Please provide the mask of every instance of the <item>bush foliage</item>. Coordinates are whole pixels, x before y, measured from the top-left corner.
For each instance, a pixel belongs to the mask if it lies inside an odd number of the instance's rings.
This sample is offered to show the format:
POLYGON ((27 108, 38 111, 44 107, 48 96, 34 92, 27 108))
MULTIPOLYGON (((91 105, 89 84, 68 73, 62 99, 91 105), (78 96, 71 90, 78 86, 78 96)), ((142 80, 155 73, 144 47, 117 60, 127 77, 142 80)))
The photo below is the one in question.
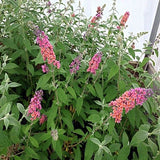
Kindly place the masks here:
MULTIPOLYGON (((116 10, 116 1, 113 0, 113 5, 110 12, 110 16, 102 19, 105 6, 99 7, 92 18, 86 18, 81 3, 75 10, 71 0, 65 4, 61 1, 52 4, 48 1, 42 0, 2 0, 0 3, 0 55, 0 78, 1 82, 0 87, 0 151, 1 159, 21 160, 40 159, 46 160, 51 159, 72 159, 76 160, 85 159, 105 160, 146 159, 160 159, 160 121, 159 96, 154 92, 152 96, 146 93, 156 84, 159 88, 160 84, 156 80, 158 73, 151 75, 144 70, 144 67, 151 59, 147 57, 141 61, 141 56, 143 56, 146 50, 152 50, 146 44, 142 50, 136 49, 134 45, 137 41, 139 37, 144 35, 144 32, 133 35, 125 36, 124 31, 127 26, 127 21, 130 12, 126 12, 123 17, 118 17, 116 10), (115 121, 113 114, 121 107, 121 114, 119 111, 116 116, 120 116, 120 121, 115 121), (127 114, 125 106, 132 102, 133 103, 127 114), (136 66, 132 65, 132 61, 136 61, 136 66), (117 100, 122 100, 121 97, 125 97, 121 103, 117 100), (127 94, 134 90, 133 94, 127 94), (138 89, 143 90, 143 92, 137 91, 138 89), (138 102, 138 97, 142 102, 138 102)), ((158 51, 155 49, 156 53, 158 57, 158 51)))

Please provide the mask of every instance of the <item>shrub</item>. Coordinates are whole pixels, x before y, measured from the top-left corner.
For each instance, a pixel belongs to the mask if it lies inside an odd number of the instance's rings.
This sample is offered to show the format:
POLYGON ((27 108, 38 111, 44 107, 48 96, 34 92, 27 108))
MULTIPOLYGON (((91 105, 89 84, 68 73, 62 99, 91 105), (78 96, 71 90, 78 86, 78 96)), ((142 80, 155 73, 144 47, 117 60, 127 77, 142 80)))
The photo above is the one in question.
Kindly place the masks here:
POLYGON ((95 16, 91 19, 86 18, 80 4, 75 11, 71 0, 64 4, 60 1, 52 4, 48 1, 6 0, 1 2, 0 18, 1 22, 0 49, 1 58, 0 69, 0 77, 1 81, 0 90, 0 149, 1 159, 13 159, 17 160, 22 159, 73 159, 77 160, 82 159, 88 160, 93 159, 97 160, 104 159, 159 159, 160 130, 159 107, 159 96, 150 89, 153 85, 158 74, 152 75, 144 71, 144 67, 151 59, 146 57, 141 62, 140 57, 149 46, 144 46, 144 50, 136 49, 134 44, 138 38, 147 33, 143 32, 125 37, 124 32, 129 14, 127 11, 123 17, 118 18, 116 14, 116 1, 114 0, 110 16, 104 21, 102 21, 103 12, 105 5, 97 8, 95 16), (138 64, 134 67, 131 62, 134 60, 138 64))

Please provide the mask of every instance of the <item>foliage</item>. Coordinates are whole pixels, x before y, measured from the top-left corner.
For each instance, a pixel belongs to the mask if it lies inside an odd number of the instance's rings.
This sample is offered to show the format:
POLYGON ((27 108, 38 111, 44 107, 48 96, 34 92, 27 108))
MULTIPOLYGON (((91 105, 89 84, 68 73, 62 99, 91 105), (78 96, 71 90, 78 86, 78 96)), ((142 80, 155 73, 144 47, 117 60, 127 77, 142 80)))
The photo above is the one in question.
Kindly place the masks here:
MULTIPOLYGON (((114 0, 110 15, 105 21, 101 21, 102 13, 105 7, 98 7, 96 16, 91 19, 86 18, 80 4, 75 11, 71 0, 64 4, 61 0, 51 5, 49 1, 39 0, 16 0, 2 0, 0 8, 0 55, 0 81, 0 151, 1 159, 9 159, 13 160, 28 159, 71 159, 78 160, 83 159, 88 160, 92 159, 99 160, 103 159, 112 160, 116 159, 120 160, 131 159, 160 159, 160 122, 159 97, 156 93, 146 101, 142 106, 138 105, 126 114, 124 113, 120 123, 115 123, 115 120, 109 115, 113 110, 109 103, 119 97, 125 92, 133 88, 152 88, 155 84, 159 87, 159 82, 155 80, 158 74, 151 75, 144 70, 144 66, 152 59, 144 58, 141 62, 141 58, 145 50, 152 49, 145 45, 143 50, 135 49, 134 45, 139 37, 146 33, 143 32, 125 37, 124 31, 127 26, 125 24, 129 15, 128 11, 123 18, 123 23, 121 22, 122 17, 118 18, 116 14, 116 1, 114 0), (36 43, 36 37, 43 39, 42 32, 47 36, 45 46, 40 43, 36 43), (56 56, 57 61, 53 60, 49 65, 49 59, 44 61, 44 57, 49 55, 56 56), (134 60, 137 62, 135 66, 130 62, 134 60), (58 61, 61 64, 53 64, 58 61)), ((157 55, 158 51, 154 49, 157 55)))

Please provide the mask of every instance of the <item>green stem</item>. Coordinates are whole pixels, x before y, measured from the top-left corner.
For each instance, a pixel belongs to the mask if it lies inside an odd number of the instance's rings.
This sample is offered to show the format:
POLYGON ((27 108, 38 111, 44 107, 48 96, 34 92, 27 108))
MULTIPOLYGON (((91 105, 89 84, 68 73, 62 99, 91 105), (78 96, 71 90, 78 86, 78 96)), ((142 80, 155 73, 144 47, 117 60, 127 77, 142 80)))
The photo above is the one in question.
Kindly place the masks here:
POLYGON ((99 77, 100 77, 101 73, 103 70, 105 64, 108 58, 108 55, 105 59, 103 64, 102 65, 98 75, 93 83, 95 84, 99 77))
POLYGON ((157 78, 159 77, 160 73, 159 71, 158 73, 154 75, 154 76, 150 82, 147 86, 146 88, 148 88, 156 79, 157 78))
POLYGON ((62 121, 61 108, 59 105, 60 104, 59 101, 56 88, 55 79, 54 72, 53 65, 51 65, 51 69, 53 82, 53 85, 55 89, 55 96, 57 101, 58 109, 58 114, 59 116, 58 117, 60 121, 61 127, 62 129, 62 121))
POLYGON ((87 80, 86 79, 85 84, 82 92, 80 96, 81 97, 83 97, 85 90, 89 80, 90 76, 90 75, 89 73, 87 80))
POLYGON ((69 83, 71 79, 73 74, 72 73, 68 80, 66 84, 65 85, 65 90, 67 88, 69 83))
POLYGON ((97 126, 92 132, 92 136, 97 130, 99 130, 101 126, 105 124, 111 117, 110 115, 105 121, 104 119, 104 123, 103 121, 102 125, 97 126))
POLYGON ((121 77, 120 71, 121 67, 122 54, 121 53, 123 46, 124 45, 120 44, 119 57, 118 62, 119 72, 117 84, 118 90, 119 92, 119 84, 121 77))

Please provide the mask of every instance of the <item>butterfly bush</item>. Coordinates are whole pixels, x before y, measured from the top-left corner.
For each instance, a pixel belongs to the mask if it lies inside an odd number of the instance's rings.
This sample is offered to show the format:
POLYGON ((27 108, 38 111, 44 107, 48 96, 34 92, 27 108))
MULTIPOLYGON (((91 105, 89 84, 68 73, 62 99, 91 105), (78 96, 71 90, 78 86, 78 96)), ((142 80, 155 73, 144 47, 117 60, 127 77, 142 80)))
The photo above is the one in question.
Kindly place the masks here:
POLYGON ((0 61, 0 78, 2 82, 0 84, 0 159, 11 159, 19 156, 22 159, 50 159, 54 160, 61 159, 96 159, 100 160, 105 159, 132 159, 133 157, 141 159, 150 159, 159 158, 159 154, 155 150, 152 154, 153 142, 158 148, 159 120, 160 115, 158 98, 156 94, 152 97, 153 93, 151 89, 144 89, 155 85, 156 74, 150 75, 143 70, 144 66, 147 61, 141 61, 139 55, 145 52, 135 47, 134 41, 138 41, 139 37, 145 34, 144 32, 136 34, 125 34, 124 31, 127 27, 127 22, 131 13, 126 12, 121 18, 117 17, 116 4, 116 0, 113 0, 113 5, 110 11, 111 14, 102 20, 105 5, 96 8, 94 15, 89 19, 85 16, 83 8, 79 2, 78 9, 74 9, 73 0, 69 0, 66 2, 59 0, 55 3, 51 0, 33 1, 14 1, 13 5, 8 1, 3 0, 1 11, 8 11, 0 16, 1 22, 1 29, 4 35, 0 35, 0 55, 2 54, 0 61), (136 114, 142 116, 136 116, 134 123, 127 121, 123 124, 122 118, 134 119, 136 114), (136 85, 145 88, 140 88, 130 89, 136 85), (122 90, 124 91, 121 95, 115 98, 122 90), (145 107, 146 103, 150 106, 149 110, 145 107), (142 156, 141 149, 143 147, 145 151, 142 156), (127 149, 123 142, 123 138, 127 144, 127 149), (133 110, 135 114, 127 114, 133 110), (12 109, 12 103, 15 109, 12 109), (20 53, 24 50, 24 54, 20 53), (13 132, 15 136, 11 136, 13 132))
POLYGON ((99 64, 101 61, 102 54, 103 53, 99 52, 94 55, 89 63, 89 68, 88 66, 87 72, 89 72, 93 74, 97 74, 96 73, 97 68, 98 70, 99 64))
POLYGON ((113 106, 113 112, 111 113, 110 114, 112 118, 115 118, 115 122, 118 123, 120 123, 121 122, 123 109, 125 109, 125 112, 126 114, 131 110, 137 105, 143 105, 143 104, 147 99, 148 97, 152 96, 153 92, 152 89, 139 88, 135 88, 125 92, 125 93, 114 101, 111 101, 109 104, 109 106, 113 106))
POLYGON ((42 108, 41 104, 43 93, 43 91, 41 90, 37 91, 36 91, 33 97, 30 102, 29 106, 28 107, 28 116, 31 116, 31 121, 35 120, 40 117, 40 111, 42 108))

